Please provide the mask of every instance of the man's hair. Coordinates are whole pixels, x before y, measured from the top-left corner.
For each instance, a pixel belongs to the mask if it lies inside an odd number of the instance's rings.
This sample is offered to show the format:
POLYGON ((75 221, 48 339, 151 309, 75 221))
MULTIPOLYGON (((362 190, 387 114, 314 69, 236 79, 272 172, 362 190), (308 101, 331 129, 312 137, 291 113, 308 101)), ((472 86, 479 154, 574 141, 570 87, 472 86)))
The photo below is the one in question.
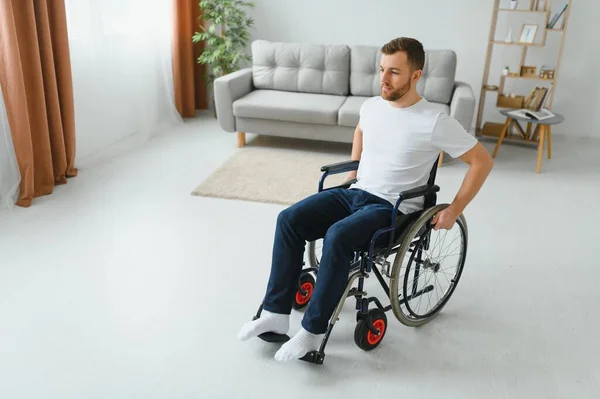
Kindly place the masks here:
POLYGON ((381 47, 382 54, 391 55, 399 51, 406 51, 408 63, 413 70, 421 70, 424 68, 425 58, 425 52, 422 43, 413 38, 405 37, 400 37, 392 40, 381 47))

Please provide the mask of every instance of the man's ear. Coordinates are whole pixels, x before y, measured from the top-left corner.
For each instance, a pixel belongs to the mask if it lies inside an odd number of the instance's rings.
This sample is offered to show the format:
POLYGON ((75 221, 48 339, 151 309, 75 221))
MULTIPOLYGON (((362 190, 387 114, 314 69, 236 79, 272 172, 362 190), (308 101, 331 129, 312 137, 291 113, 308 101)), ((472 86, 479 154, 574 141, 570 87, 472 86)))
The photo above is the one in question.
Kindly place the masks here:
POLYGON ((415 83, 421 78, 422 74, 422 70, 418 70, 413 73, 413 80, 415 83))

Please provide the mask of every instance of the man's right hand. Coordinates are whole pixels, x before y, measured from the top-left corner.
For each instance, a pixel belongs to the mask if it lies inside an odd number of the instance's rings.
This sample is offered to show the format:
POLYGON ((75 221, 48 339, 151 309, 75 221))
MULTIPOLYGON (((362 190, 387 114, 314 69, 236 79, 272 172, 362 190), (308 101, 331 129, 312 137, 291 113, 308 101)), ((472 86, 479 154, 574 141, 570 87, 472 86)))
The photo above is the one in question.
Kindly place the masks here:
POLYGON ((354 179, 356 179, 357 174, 356 171, 353 171, 349 173, 344 181, 343 185, 350 181, 354 179))

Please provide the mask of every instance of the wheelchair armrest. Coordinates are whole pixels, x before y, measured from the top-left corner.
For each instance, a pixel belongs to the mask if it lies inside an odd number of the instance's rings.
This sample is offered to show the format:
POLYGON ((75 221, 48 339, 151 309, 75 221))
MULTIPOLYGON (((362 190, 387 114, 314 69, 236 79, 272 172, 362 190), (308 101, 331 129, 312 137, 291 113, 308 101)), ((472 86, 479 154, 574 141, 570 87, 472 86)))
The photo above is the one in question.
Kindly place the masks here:
POLYGON ((359 165, 359 161, 345 161, 337 163, 326 165, 321 167, 321 171, 331 174, 341 173, 350 171, 357 170, 359 165))
POLYGON ((440 190, 439 186, 435 185, 430 186, 428 185, 425 185, 408 190, 401 192, 398 199, 405 200, 415 198, 429 194, 436 193, 440 190))
MULTIPOLYGON (((325 179, 328 175, 337 174, 345 172, 353 171, 358 169, 359 161, 353 160, 355 161, 347 161, 326 165, 321 167, 321 171, 325 173, 323 173, 319 182, 319 192, 323 191, 323 187, 325 179)), ((343 187, 344 188, 349 188, 351 184, 357 181, 350 181, 345 183, 341 186, 331 188, 343 187)))
POLYGON ((394 207, 393 218, 393 223, 395 223, 395 216, 400 204, 405 200, 420 197, 439 192, 440 188, 436 185, 428 186, 430 185, 425 185, 408 190, 406 190, 400 193, 394 207))

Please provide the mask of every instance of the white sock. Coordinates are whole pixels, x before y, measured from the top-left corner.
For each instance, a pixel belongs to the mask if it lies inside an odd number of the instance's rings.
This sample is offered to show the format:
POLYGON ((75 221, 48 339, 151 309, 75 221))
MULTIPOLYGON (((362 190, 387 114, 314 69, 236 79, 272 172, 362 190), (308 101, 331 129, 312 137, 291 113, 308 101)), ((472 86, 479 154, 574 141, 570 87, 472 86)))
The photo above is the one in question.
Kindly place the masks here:
POLYGON ((317 350, 320 346, 323 334, 317 335, 309 332, 302 328, 299 332, 279 349, 275 355, 275 359, 278 361, 287 361, 301 358, 309 352, 317 350))
POLYGON ((266 332, 273 332, 279 334, 286 334, 289 330, 289 315, 273 313, 263 310, 259 319, 245 323, 238 334, 238 338, 243 341, 250 339, 266 332))

